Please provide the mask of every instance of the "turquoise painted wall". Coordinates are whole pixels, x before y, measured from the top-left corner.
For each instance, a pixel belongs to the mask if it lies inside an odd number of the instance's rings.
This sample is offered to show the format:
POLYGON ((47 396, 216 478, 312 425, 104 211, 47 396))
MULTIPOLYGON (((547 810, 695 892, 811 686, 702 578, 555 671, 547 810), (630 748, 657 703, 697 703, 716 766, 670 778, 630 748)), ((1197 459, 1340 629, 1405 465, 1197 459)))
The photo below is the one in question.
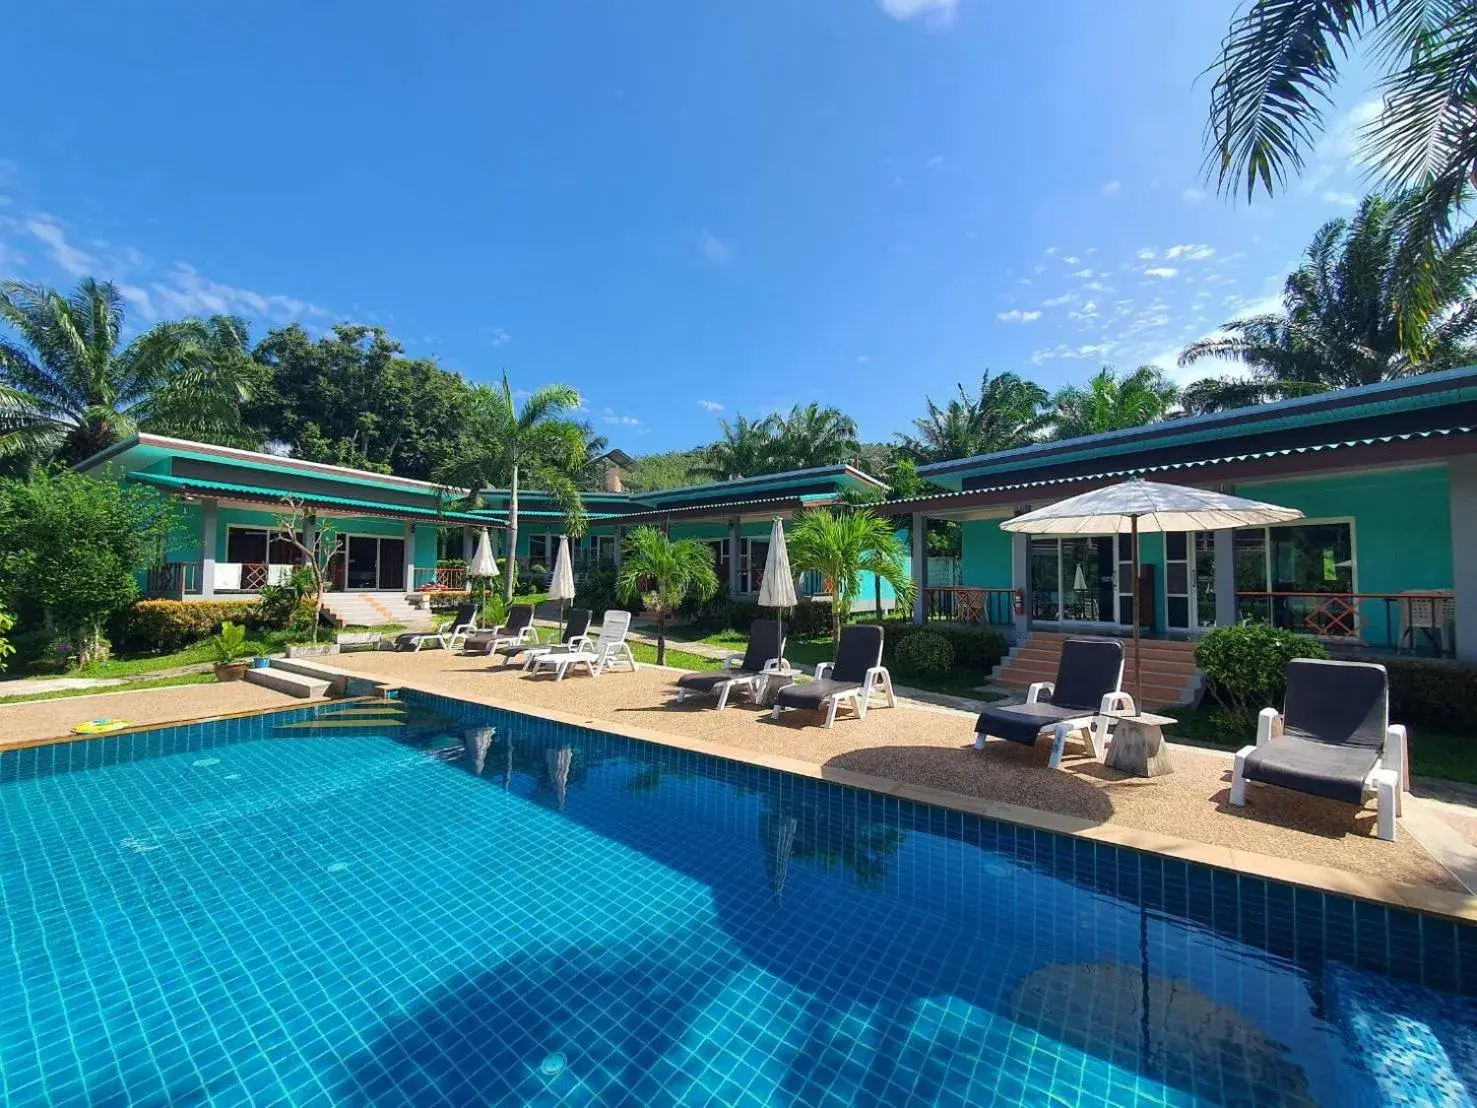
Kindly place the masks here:
POLYGON ((999 520, 974 520, 961 522, 961 572, 963 585, 978 588, 1009 588, 1013 586, 1012 547, 1012 534, 1001 529, 999 520))

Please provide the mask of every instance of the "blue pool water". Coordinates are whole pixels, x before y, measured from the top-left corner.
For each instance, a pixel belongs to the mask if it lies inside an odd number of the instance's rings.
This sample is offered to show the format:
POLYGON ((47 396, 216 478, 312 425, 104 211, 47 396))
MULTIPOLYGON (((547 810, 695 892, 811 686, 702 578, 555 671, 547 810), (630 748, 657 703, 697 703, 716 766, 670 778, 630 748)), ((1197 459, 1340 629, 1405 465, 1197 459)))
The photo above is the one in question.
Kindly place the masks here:
POLYGON ((395 706, 348 704, 0 755, 0 1098, 6 1105, 279 1104, 1157 1105, 1468 1104, 1477 1048, 1477 948, 1470 928, 809 781, 440 699, 395 706))

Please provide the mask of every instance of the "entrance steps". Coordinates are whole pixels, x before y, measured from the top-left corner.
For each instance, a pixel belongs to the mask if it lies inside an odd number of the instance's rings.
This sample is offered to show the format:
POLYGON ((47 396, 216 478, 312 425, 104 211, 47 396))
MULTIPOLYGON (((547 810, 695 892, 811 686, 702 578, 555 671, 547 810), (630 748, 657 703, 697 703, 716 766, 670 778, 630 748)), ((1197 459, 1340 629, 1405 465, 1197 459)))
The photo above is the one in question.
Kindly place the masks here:
POLYGON ((387 624, 400 624, 411 630, 428 630, 433 625, 430 611, 411 602, 403 592, 331 592, 324 595, 324 608, 336 626, 381 626, 387 624))
POLYGON ((308 699, 325 697, 330 688, 330 681, 290 671, 278 666, 274 660, 273 665, 266 668, 252 668, 247 670, 245 677, 247 681, 290 695, 308 699))
MULTIPOLYGON (((1141 640, 1143 688, 1139 709, 1175 707, 1194 703, 1199 697, 1203 681, 1194 659, 1194 643, 1168 640, 1141 640)), ((992 683, 1012 692, 1024 694, 1031 683, 1055 680, 1063 642, 1072 635, 1060 632, 1033 631, 1001 661, 991 678, 992 683)), ((1123 687, 1134 693, 1134 661, 1132 640, 1124 638, 1125 665, 1123 687)))

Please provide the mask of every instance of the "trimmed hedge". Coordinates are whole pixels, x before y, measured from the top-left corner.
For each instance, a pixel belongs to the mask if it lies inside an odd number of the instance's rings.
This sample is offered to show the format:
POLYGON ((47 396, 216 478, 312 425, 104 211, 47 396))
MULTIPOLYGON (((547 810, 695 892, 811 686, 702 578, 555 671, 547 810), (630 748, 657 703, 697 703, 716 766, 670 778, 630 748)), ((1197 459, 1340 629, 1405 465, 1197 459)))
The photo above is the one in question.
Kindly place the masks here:
POLYGON ((902 639, 895 650, 896 669, 904 676, 925 677, 936 677, 947 673, 954 667, 955 655, 953 647, 944 634, 928 629, 923 629, 902 639))
POLYGON ((145 600, 135 603, 114 617, 110 630, 110 636, 116 648, 133 652, 169 652, 178 650, 216 634, 224 621, 254 626, 258 624, 258 606, 254 600, 211 601, 145 600))
POLYGON ((1004 635, 994 628, 944 624, 922 628, 907 621, 883 621, 884 633, 884 659, 889 665, 896 661, 899 644, 911 636, 925 631, 943 637, 953 649, 954 665, 959 668, 987 672, 993 670, 1004 657, 1008 649, 1004 635))
POLYGON ((1405 725, 1413 729, 1426 728, 1446 734, 1474 734, 1473 742, 1477 744, 1477 667, 1451 661, 1416 659, 1391 659, 1384 662, 1389 675, 1391 695, 1391 722, 1405 725))
MULTIPOLYGON (((753 621, 760 618, 774 618, 776 613, 769 609, 762 609, 754 601, 736 600, 720 596, 687 608, 682 614, 690 614, 694 624, 702 630, 735 630, 747 632, 753 621)), ((792 639, 829 636, 831 609, 828 602, 801 600, 797 606, 784 614, 786 637, 792 639)))
POLYGON ((1225 709, 1251 717, 1266 706, 1282 704, 1285 693, 1285 670, 1290 661, 1301 658, 1324 659, 1330 656, 1323 644, 1311 637, 1276 628, 1264 622, 1246 621, 1210 630, 1195 646, 1195 659, 1207 681, 1210 693, 1225 709))

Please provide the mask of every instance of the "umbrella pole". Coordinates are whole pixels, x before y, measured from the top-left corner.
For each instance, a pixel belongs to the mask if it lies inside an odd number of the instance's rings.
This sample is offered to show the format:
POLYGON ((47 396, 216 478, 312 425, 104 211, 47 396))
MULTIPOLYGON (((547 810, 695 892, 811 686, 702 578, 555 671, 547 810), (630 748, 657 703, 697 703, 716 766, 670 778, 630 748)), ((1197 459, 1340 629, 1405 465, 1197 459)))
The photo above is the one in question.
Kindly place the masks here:
POLYGON ((1140 712, 1144 711, 1141 672, 1140 629, 1140 562, 1138 516, 1134 515, 1131 522, 1132 560, 1132 633, 1134 660, 1134 686, 1135 706, 1140 712))

